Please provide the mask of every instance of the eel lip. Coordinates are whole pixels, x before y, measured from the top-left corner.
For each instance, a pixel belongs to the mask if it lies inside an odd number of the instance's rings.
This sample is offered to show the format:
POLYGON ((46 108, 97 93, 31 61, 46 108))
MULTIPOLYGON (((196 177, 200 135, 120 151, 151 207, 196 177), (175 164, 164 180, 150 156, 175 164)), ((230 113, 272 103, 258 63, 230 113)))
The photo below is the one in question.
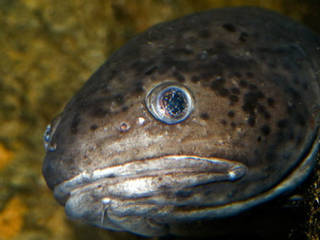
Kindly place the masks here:
POLYGON ((210 183, 225 181, 236 181, 246 175, 247 171, 247 167, 242 163, 235 161, 220 158, 210 157, 202 157, 191 155, 167 155, 161 157, 151 158, 140 160, 135 160, 125 163, 95 170, 91 172, 83 172, 76 176, 56 186, 54 190, 54 194, 57 200, 62 203, 66 200, 71 192, 80 191, 89 191, 98 187, 104 186, 109 195, 121 197, 143 197, 154 194, 162 188, 177 190, 187 187, 210 183))

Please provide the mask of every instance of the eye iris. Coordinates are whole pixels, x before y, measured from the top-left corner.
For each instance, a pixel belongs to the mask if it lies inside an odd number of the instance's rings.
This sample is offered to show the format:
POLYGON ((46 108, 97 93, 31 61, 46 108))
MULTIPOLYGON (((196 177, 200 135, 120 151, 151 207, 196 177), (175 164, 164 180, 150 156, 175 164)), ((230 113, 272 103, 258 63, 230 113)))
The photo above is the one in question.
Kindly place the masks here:
POLYGON ((163 82, 153 88, 147 95, 145 101, 147 108, 154 118, 164 123, 169 124, 176 124, 181 122, 188 118, 193 110, 194 106, 194 100, 192 95, 190 89, 181 84, 168 82, 163 82))
POLYGON ((166 114, 176 119, 178 119, 184 116, 186 108, 188 107, 188 103, 185 95, 181 90, 175 89, 170 89, 166 91, 165 91, 162 96, 160 100, 160 104, 161 106, 164 110, 166 114))

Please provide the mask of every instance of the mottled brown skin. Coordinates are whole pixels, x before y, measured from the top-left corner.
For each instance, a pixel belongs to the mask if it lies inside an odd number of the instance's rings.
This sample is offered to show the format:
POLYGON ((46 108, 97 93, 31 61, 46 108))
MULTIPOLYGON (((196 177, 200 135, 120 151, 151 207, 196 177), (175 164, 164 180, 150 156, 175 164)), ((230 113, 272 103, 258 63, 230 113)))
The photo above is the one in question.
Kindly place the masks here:
MULTIPOLYGON (((190 198, 195 193, 203 198, 203 206, 225 204, 250 198, 275 186, 293 170, 308 151, 315 140, 319 125, 318 116, 320 97, 319 80, 320 58, 320 38, 304 27, 278 14, 257 8, 228 8, 205 12, 155 26, 134 38, 110 57, 71 100, 66 107, 51 142, 57 145, 56 151, 48 152, 44 161, 43 172, 50 188, 86 170, 92 170, 130 161, 160 156, 181 154, 223 158, 244 163, 249 169, 248 174, 237 182, 222 182, 189 188, 177 193, 176 198, 190 198), (163 81, 179 82, 189 88, 195 100, 194 110, 186 120, 178 124, 168 125, 153 118, 145 106, 145 97, 150 90, 163 81), (139 125, 137 121, 138 116, 144 118, 146 123, 139 125), (127 131, 120 127, 124 123, 128 126, 127 131)), ((184 211, 184 207, 179 207, 175 211, 184 211)))

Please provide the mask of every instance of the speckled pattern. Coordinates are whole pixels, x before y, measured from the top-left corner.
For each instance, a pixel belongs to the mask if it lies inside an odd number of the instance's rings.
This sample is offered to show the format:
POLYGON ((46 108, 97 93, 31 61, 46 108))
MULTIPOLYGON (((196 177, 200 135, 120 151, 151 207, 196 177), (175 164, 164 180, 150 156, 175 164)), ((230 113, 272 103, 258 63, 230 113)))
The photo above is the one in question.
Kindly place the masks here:
POLYGON ((65 108, 51 142, 56 145, 56 150, 46 154, 43 171, 50 188, 84 171, 89 171, 138 159, 145 159, 166 155, 181 154, 216 157, 238 161, 250 168, 247 176, 235 183, 216 183, 212 186, 201 186, 178 193, 177 197, 187 198, 191 196, 190 191, 194 191, 201 197, 203 204, 224 204, 249 198, 269 189, 290 173, 308 151, 317 134, 320 91, 318 71, 320 63, 320 38, 303 27, 277 14, 255 8, 240 8, 210 11, 155 26, 134 38, 110 57, 106 63, 97 71, 72 99, 65 108), (165 81, 176 82, 189 88, 195 100, 195 108, 188 119, 176 125, 167 125, 154 119, 147 110, 144 103, 146 94, 156 85, 165 81), (145 118, 145 124, 139 124, 137 118, 145 118))

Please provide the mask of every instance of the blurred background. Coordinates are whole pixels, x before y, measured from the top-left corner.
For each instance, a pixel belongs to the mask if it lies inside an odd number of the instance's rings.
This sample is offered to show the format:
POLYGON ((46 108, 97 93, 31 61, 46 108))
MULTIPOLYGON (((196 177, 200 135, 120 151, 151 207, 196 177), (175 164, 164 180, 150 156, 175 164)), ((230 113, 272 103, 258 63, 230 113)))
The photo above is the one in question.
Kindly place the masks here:
MULTIPOLYGON (((73 240, 96 239, 143 239, 130 234, 105 231, 68 220, 65 216, 64 209, 56 203, 41 174, 41 167, 44 154, 42 138, 46 126, 70 98, 110 54, 135 35, 154 24, 179 17, 189 13, 214 8, 228 6, 250 5, 259 6, 275 10, 293 18, 320 33, 320 0, 156 0, 57 0, 53 1, 35 0, 0 0, 0 240, 55 240, 68 239, 73 240)), ((305 202, 306 214, 302 229, 303 233, 308 239, 319 240, 320 224, 319 196, 320 192, 320 171, 318 170, 308 190, 309 194, 305 202)))

